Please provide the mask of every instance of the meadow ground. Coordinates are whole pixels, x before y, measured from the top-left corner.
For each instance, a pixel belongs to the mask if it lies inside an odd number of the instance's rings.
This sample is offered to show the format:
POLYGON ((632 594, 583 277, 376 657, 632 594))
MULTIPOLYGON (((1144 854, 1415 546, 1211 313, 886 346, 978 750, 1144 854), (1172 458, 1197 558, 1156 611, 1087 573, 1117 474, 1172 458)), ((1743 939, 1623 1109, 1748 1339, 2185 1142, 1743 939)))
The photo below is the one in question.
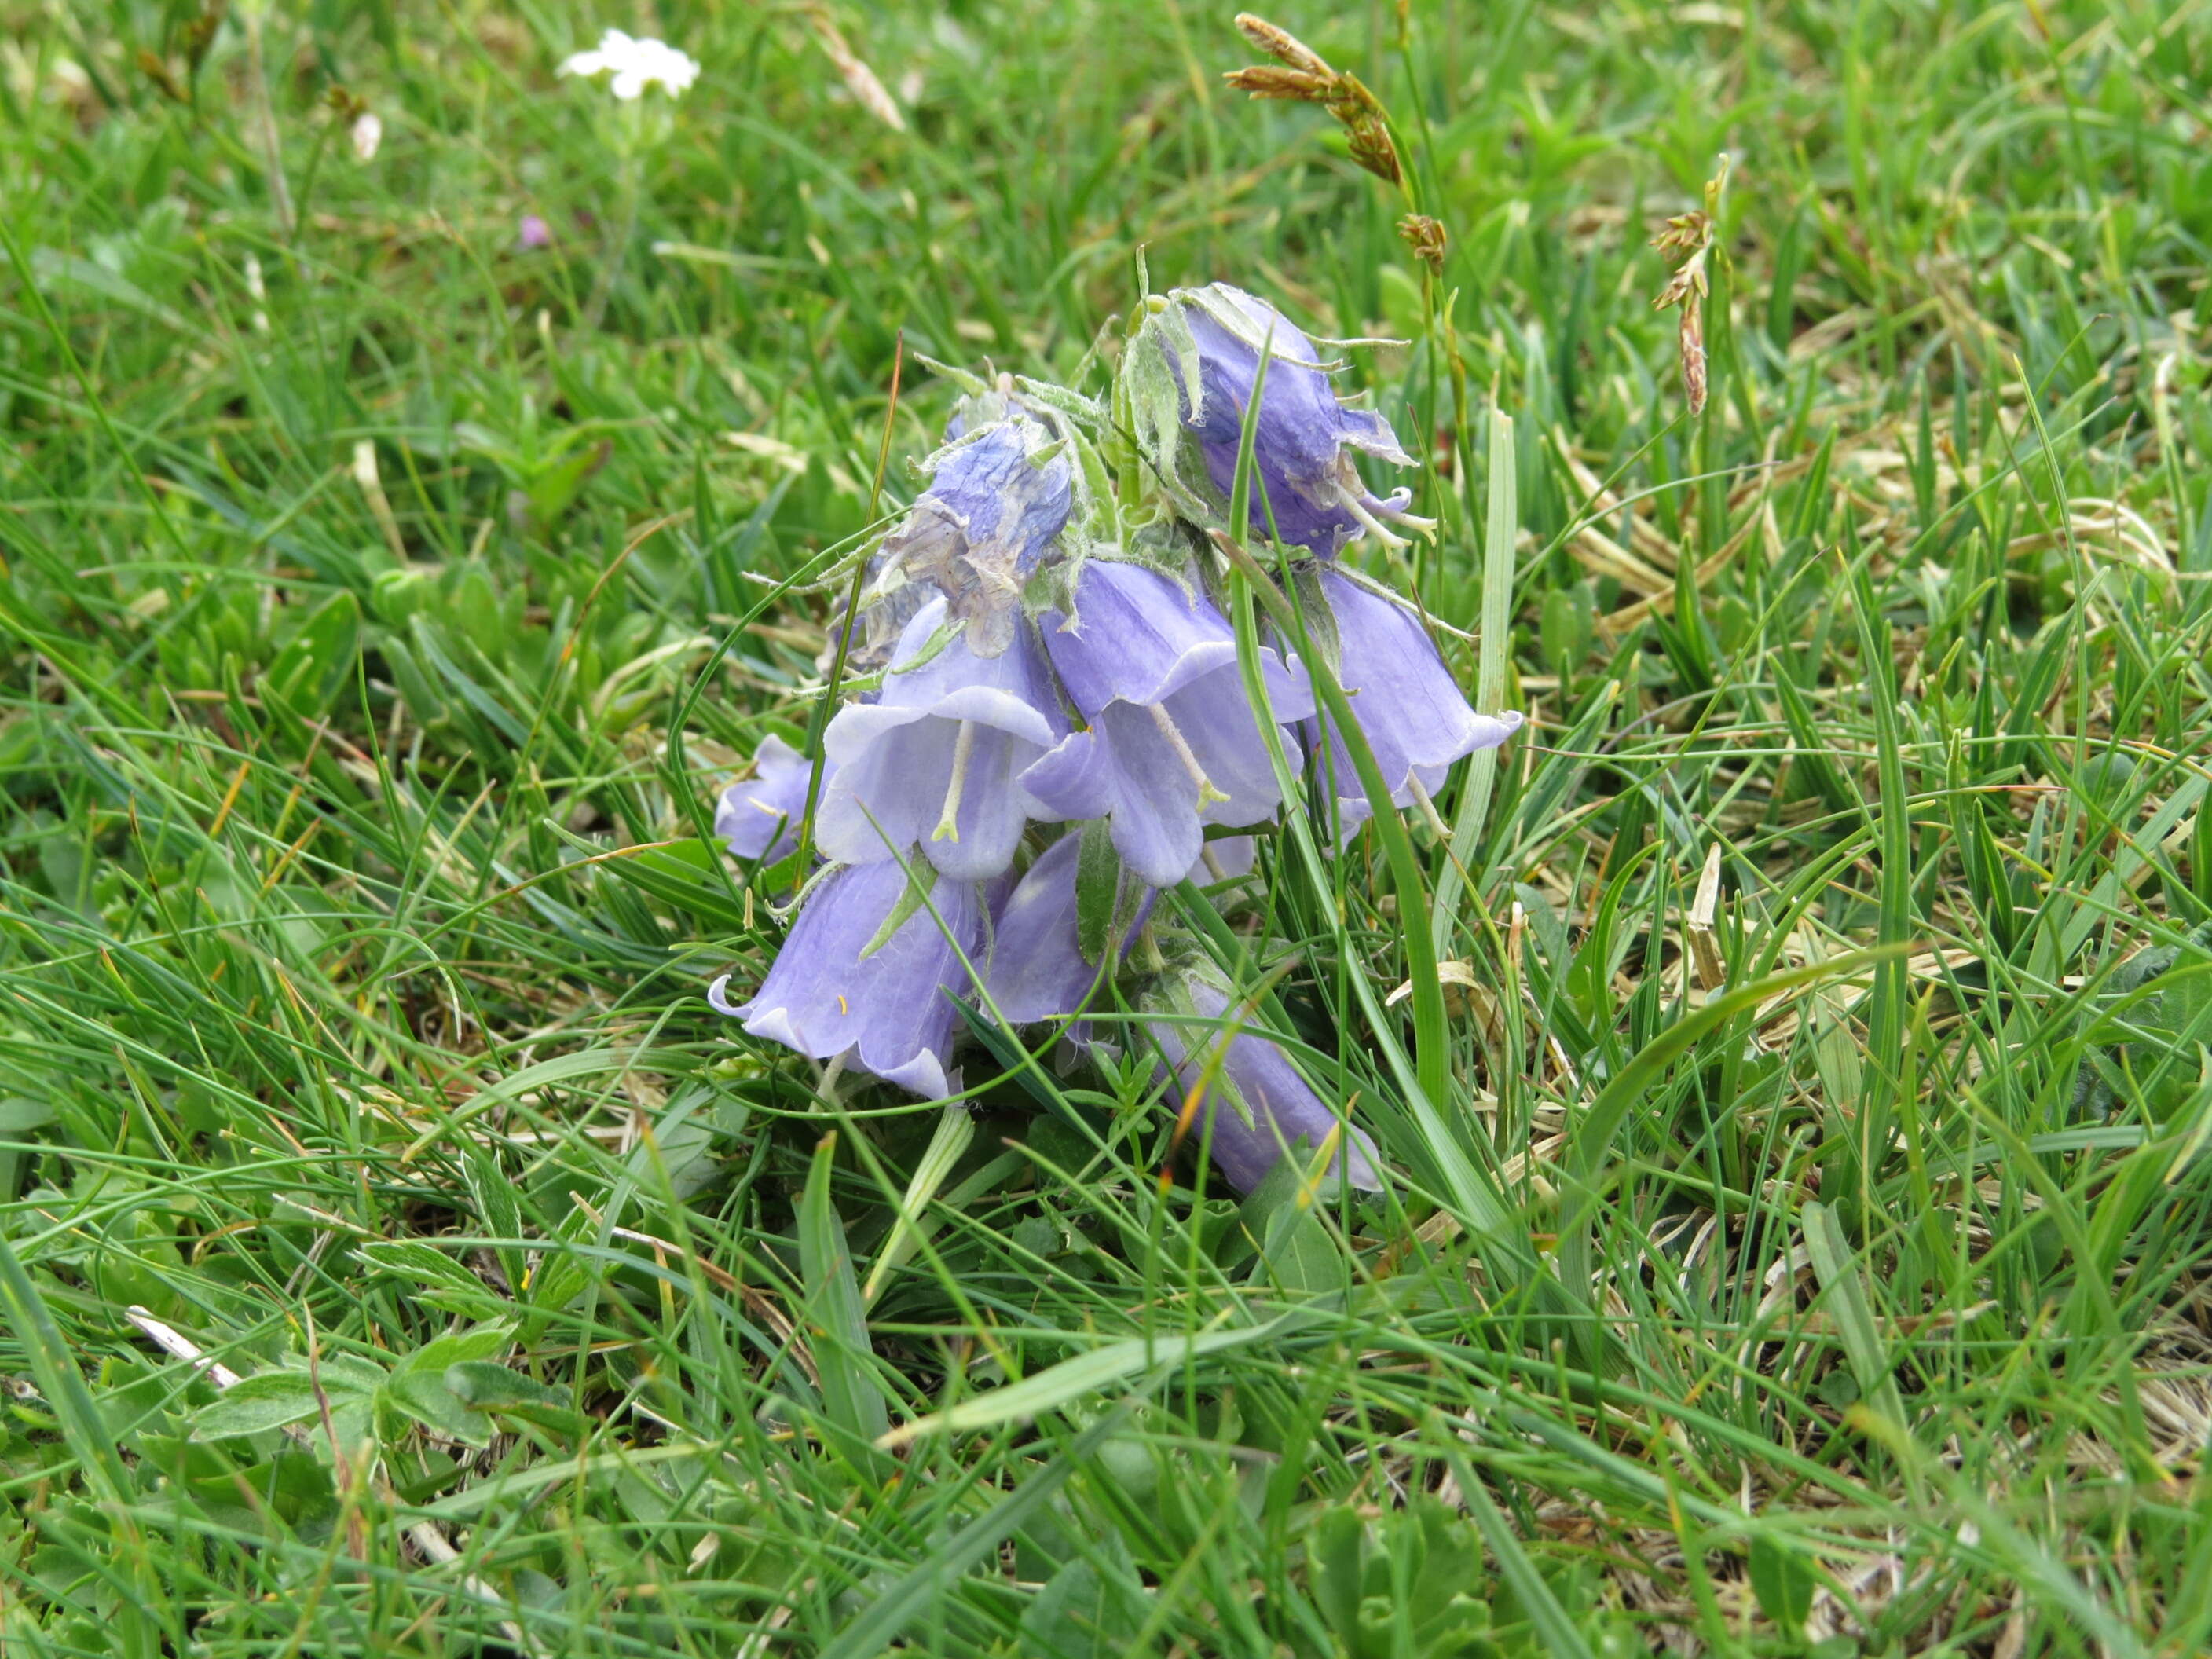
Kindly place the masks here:
POLYGON ((1280 19, 1384 97, 1437 217, 1468 396, 1459 407, 1395 199, 1316 107, 1246 101, 1217 78, 1252 57, 1218 11, 1187 0, 579 9, 575 5, 0 3, 0 1650, 37 1655, 1139 1654, 2201 1654, 2212 1638, 2212 825, 2208 785, 2212 6, 1872 3, 1284 4, 1280 19), (714 791, 767 731, 805 732, 825 602, 787 590, 867 526, 889 412, 885 507, 908 499, 951 398, 912 356, 1066 376, 1135 295, 1140 244, 1154 284, 1233 280, 1327 334, 1395 336, 1348 372, 1428 448, 1440 538, 1393 569, 1452 628, 1454 663, 1532 715, 1467 812, 1463 892, 1430 830, 1411 826, 1425 891, 1394 881, 1373 831, 1327 865, 1273 851, 1221 930, 1286 963, 1274 1008, 1398 1171, 1388 1197, 1315 1206, 1200 1192, 1144 1066, 1002 1076, 979 1035, 971 1112, 814 1079, 708 1010, 707 980, 758 975, 781 926, 708 836, 714 791), (1698 203, 1722 151, 1732 160, 1704 307, 1711 400, 1690 414, 1655 234, 1698 203), (704 65, 696 87, 639 120, 554 66, 611 23, 667 37, 704 65), (903 131, 871 112, 826 42, 832 28, 888 87, 903 131))

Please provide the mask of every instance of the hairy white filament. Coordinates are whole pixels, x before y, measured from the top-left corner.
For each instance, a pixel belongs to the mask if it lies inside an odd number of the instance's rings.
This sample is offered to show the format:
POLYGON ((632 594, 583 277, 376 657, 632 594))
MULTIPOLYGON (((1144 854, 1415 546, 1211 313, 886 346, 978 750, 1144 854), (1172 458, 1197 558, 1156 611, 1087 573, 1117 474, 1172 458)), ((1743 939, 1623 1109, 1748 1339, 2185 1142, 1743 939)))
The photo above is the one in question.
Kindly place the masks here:
POLYGON ((1384 546, 1401 549, 1410 544, 1407 538, 1386 525, 1364 505, 1360 491, 1355 489, 1345 489, 1340 496, 1340 502, 1344 508, 1384 546))
POLYGON ((1226 801, 1231 798, 1212 786, 1187 741, 1162 703, 1157 702, 1147 706, 1156 726, 1197 787, 1200 810, 1211 803, 1226 801))
POLYGON ((975 739, 975 722, 962 719, 957 728, 951 769, 940 818, 933 831, 932 840, 959 840, 957 821, 975 739))

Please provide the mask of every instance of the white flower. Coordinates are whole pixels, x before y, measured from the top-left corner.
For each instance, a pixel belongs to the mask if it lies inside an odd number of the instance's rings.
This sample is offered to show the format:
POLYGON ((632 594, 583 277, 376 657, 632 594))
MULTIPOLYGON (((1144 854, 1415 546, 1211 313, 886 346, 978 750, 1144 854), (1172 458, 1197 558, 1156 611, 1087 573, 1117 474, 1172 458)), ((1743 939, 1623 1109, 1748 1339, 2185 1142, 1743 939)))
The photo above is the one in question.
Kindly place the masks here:
POLYGON ((638 99, 647 85, 659 84, 672 96, 679 95, 696 80, 701 66, 687 54, 654 38, 635 38, 611 27, 604 32, 598 49, 574 54, 560 64, 557 74, 593 76, 610 71, 615 76, 611 88, 617 98, 626 102, 638 99))
POLYGON ((352 124, 349 130, 350 141, 356 157, 362 162, 373 161, 380 144, 383 131, 381 120, 374 112, 364 111, 352 124))

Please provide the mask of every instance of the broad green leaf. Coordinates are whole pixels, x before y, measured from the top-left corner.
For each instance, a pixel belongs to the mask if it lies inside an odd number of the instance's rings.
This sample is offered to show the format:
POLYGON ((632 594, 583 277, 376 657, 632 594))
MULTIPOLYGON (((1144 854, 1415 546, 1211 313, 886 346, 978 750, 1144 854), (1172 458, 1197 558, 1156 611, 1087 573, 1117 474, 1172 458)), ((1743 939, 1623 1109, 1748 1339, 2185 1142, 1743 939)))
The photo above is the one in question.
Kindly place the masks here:
POLYGON ((1748 1548, 1748 1574, 1760 1609, 1786 1640, 1799 1639, 1810 1611, 1818 1579, 1796 1551, 1765 1534, 1753 1536, 1748 1548))
POLYGON ((286 1426, 319 1415, 326 1389, 319 1395, 313 1379, 303 1370, 282 1369, 242 1377, 197 1414, 192 1422, 200 1438, 211 1439, 246 1436, 286 1426))

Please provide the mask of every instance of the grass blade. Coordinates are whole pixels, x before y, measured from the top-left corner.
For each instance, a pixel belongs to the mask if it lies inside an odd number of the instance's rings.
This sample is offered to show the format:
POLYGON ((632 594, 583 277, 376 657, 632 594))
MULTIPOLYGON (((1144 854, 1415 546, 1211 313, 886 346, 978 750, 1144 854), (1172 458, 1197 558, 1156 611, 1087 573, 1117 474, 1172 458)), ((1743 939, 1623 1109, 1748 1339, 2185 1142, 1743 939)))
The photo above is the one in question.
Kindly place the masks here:
POLYGON ((814 1354, 828 1420, 864 1443, 882 1437, 889 1424, 887 1402, 872 1369, 873 1350, 844 1228, 830 1195, 836 1135, 824 1135, 814 1153, 800 1206, 799 1239, 814 1354))
MULTIPOLYGON (((1487 518, 1474 706, 1480 713, 1495 714, 1503 707, 1511 647, 1510 627, 1513 607, 1518 508, 1514 423, 1502 410, 1492 410, 1487 518)), ((1480 873, 1473 870, 1496 778, 1500 750, 1485 748, 1470 756, 1446 855, 1437 872, 1431 915, 1434 954, 1440 958, 1449 954, 1465 884, 1480 873)))

